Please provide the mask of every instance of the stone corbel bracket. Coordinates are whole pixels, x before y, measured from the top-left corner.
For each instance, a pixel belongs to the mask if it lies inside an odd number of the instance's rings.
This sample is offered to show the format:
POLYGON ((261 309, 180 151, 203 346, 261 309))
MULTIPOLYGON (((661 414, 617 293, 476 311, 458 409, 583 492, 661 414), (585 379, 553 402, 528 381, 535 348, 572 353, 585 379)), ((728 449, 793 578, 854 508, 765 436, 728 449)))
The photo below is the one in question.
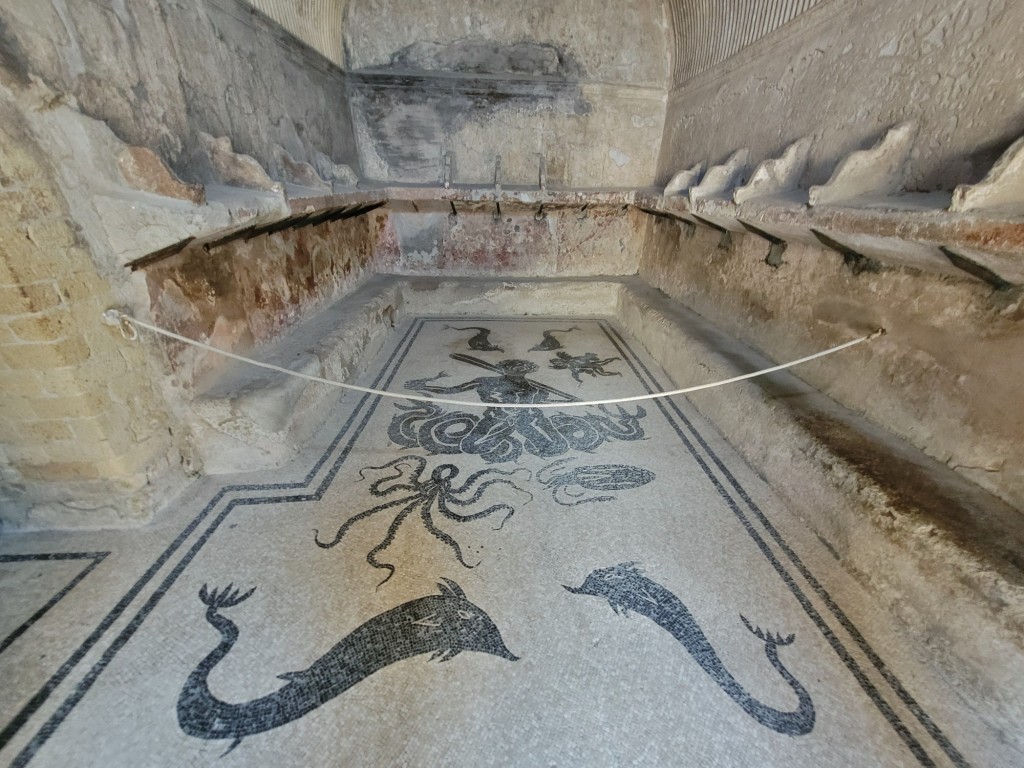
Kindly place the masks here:
POLYGON ((812 143, 811 137, 804 137, 789 145, 780 156, 764 160, 755 170, 746 184, 733 190, 733 201, 738 206, 737 217, 747 230, 769 241, 772 250, 767 260, 771 265, 779 259, 787 241, 816 242, 807 226, 788 226, 772 221, 759 221, 756 212, 765 205, 790 206, 798 210, 805 209, 807 193, 798 189, 807 167, 812 143))
MULTIPOLYGON (((826 184, 810 187, 807 204, 812 208, 889 209, 896 212, 906 207, 910 197, 900 200, 905 193, 910 157, 919 132, 916 121, 908 121, 893 127, 871 148, 853 152, 841 160, 826 184)), ((904 266, 951 275, 963 274, 936 245, 922 243, 911 238, 895 237, 863 230, 852 232, 847 228, 835 228, 822 221, 812 228, 812 233, 819 243, 839 253, 847 264, 853 265, 855 271, 865 271, 865 264, 873 265, 872 270, 879 269, 885 264, 904 266)))
POLYGON ((767 159, 757 167, 746 184, 735 189, 733 193, 733 201, 738 205, 757 198, 783 196, 797 189, 807 167, 812 141, 810 137, 804 137, 789 145, 780 157, 767 159))
POLYGON ((984 210, 1014 216, 1024 216, 1024 135, 1015 141, 1004 153, 980 183, 972 185, 961 185, 956 187, 949 210, 953 212, 960 212, 984 210))
POLYGON ((884 198, 896 195, 903 191, 909 158, 917 135, 917 123, 910 121, 891 128, 881 140, 872 148, 851 153, 838 164, 827 184, 810 187, 808 202, 810 206, 835 205, 846 205, 864 198, 884 198))
POLYGON ((701 223, 724 232, 745 232, 743 225, 738 221, 736 205, 733 200, 734 190, 747 182, 749 149, 743 148, 734 152, 724 163, 710 168, 699 184, 690 188, 687 194, 692 214, 701 223))
POLYGON ((712 167, 698 184, 699 166, 677 174, 665 190, 672 193, 653 200, 639 195, 638 207, 652 214, 670 216, 690 226, 698 224, 720 230, 727 246, 729 232, 753 233, 771 243, 766 263, 778 268, 786 243, 798 242, 835 251, 857 273, 901 266, 960 277, 969 275, 999 290, 1024 284, 1024 136, 1015 141, 979 184, 958 186, 950 206, 948 193, 906 193, 905 182, 917 126, 909 121, 893 128, 871 149, 854 152, 839 163, 827 184, 812 187, 807 196, 798 188, 808 163, 811 141, 806 137, 787 147, 781 156, 763 161, 743 184, 746 151, 735 152, 723 165, 712 167))
POLYGON ((663 193, 666 198, 687 193, 691 187, 695 186, 699 181, 703 173, 704 167, 703 160, 688 169, 679 172, 674 175, 665 188, 663 193))

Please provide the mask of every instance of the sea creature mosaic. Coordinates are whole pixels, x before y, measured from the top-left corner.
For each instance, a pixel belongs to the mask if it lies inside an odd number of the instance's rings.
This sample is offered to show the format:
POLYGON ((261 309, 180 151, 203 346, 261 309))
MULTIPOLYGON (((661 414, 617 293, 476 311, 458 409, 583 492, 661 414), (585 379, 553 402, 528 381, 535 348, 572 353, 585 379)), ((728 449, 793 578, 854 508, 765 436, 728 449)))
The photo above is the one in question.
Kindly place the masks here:
POLYGON ((470 601, 456 582, 444 578, 438 585, 439 593, 405 602, 363 623, 343 638, 306 669, 277 675, 287 683, 273 692, 245 703, 229 703, 212 694, 208 680, 213 669, 228 655, 240 637, 238 626, 222 612, 239 605, 253 595, 255 588, 243 593, 232 585, 220 590, 202 587, 198 595, 205 608, 205 620, 221 635, 219 644, 203 658, 187 678, 177 699, 177 719, 183 733, 205 740, 231 740, 228 753, 246 737, 286 725, 314 711, 367 678, 400 661, 419 655, 430 654, 430 660, 449 661, 464 651, 476 651, 511 661, 519 660, 506 646, 499 630, 485 611, 470 601))
POLYGON ((503 349, 491 343, 489 339, 491 332, 489 328, 476 326, 464 327, 459 327, 448 325, 444 325, 445 330, 468 331, 476 331, 475 335, 468 339, 468 345, 471 350, 480 351, 494 351, 503 352, 503 349))
POLYGON ((613 408, 602 406, 587 411, 571 413, 538 409, 501 409, 500 404, 521 404, 576 401, 574 397, 527 377, 539 367, 528 360, 511 359, 492 364, 467 355, 455 354, 451 358, 491 371, 496 375, 479 377, 453 385, 441 385, 434 382, 448 376, 444 371, 433 377, 406 381, 405 387, 422 394, 447 396, 475 392, 482 402, 496 404, 481 413, 444 407, 433 403, 418 403, 409 406, 399 405, 388 430, 389 438, 400 447, 424 449, 429 454, 467 454, 479 456, 489 463, 515 462, 524 453, 544 458, 554 458, 572 451, 591 452, 607 441, 634 441, 646 438, 641 422, 647 413, 642 406, 631 412, 620 406, 613 408))
POLYGON ((388 574, 378 586, 390 581, 396 570, 395 565, 378 559, 379 555, 393 543, 400 527, 410 516, 418 517, 428 532, 451 549, 460 565, 467 568, 476 567, 465 560, 461 546, 454 538, 436 525, 434 518, 435 513, 448 521, 463 524, 498 515, 502 519, 495 530, 500 530, 516 510, 509 503, 496 503, 476 512, 464 514, 457 510, 477 505, 491 487, 505 485, 522 492, 521 488, 508 478, 522 474, 528 481, 531 473, 525 469, 507 471, 491 468, 474 472, 459 486, 453 482, 461 472, 454 464, 440 464, 425 477, 426 459, 415 455, 405 455, 379 466, 365 468, 358 473, 362 480, 366 471, 391 469, 395 472, 373 481, 369 487, 370 493, 376 498, 398 497, 351 516, 338 529, 332 539, 324 541, 320 539, 319 531, 313 531, 316 545, 325 549, 336 547, 355 524, 379 514, 389 512, 395 515, 383 540, 366 554, 366 562, 374 568, 387 570, 388 574))
POLYGON ((617 464, 593 465, 585 465, 572 468, 568 466, 572 459, 562 459, 547 466, 537 473, 537 480, 549 489, 555 502, 563 506, 574 506, 586 503, 614 501, 617 497, 609 494, 588 496, 587 492, 598 492, 617 491, 639 488, 653 481, 655 477, 653 472, 636 466, 617 464))
POLYGON ((616 357, 601 359, 594 352, 588 352, 582 355, 574 356, 567 352, 561 351, 556 353, 556 357, 549 360, 549 368, 557 370, 568 370, 575 381, 582 384, 581 374, 586 374, 592 377, 601 376, 621 376, 621 372, 604 370, 605 366, 620 359, 616 357))
POLYGON ((807 735, 814 728, 816 716, 813 702, 807 690, 781 662, 778 651, 794 642, 795 636, 773 635, 751 625, 745 617, 740 617, 744 625, 763 645, 766 658, 796 695, 797 705, 793 711, 783 711, 766 705, 756 699, 738 682, 724 665, 693 615, 678 597, 663 586, 646 577, 634 561, 592 571, 580 587, 563 587, 570 593, 604 598, 615 613, 628 617, 630 611, 648 618, 670 633, 724 692, 758 723, 780 733, 791 736, 807 735))
POLYGON ((530 352, 537 351, 554 351, 563 347, 562 343, 553 334, 557 333, 564 334, 574 331, 580 330, 576 325, 567 329, 561 330, 557 329, 545 330, 542 333, 542 341, 530 348, 530 352))

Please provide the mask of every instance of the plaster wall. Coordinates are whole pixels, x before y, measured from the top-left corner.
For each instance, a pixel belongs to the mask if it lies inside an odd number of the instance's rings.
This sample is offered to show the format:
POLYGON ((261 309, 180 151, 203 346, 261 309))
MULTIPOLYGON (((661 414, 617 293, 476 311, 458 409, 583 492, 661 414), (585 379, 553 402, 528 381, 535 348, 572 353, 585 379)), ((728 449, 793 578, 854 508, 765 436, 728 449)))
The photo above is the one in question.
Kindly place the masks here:
POLYGON ((378 270, 389 273, 415 275, 527 277, 630 275, 636 273, 642 248, 645 216, 633 209, 623 210, 615 206, 589 209, 581 213, 578 209, 547 210, 539 221, 532 210, 505 211, 496 221, 492 210, 463 212, 455 218, 443 213, 414 213, 392 212, 382 226, 377 244, 378 270))
POLYGON ((592 4, 578 0, 541 3, 522 0, 504 3, 468 2, 455 13, 449 3, 432 0, 423 3, 363 2, 349 4, 344 27, 346 59, 352 75, 352 109, 361 162, 368 178, 391 182, 432 183, 442 179, 443 155, 450 153, 454 183, 493 183, 499 155, 501 183, 537 186, 543 165, 548 184, 578 187, 646 186, 652 183, 663 128, 671 33, 662 2, 646 0, 622 14, 595 13, 592 4))
POLYGON ((1007 0, 852 0, 848 2, 824 1, 777 31, 671 91, 657 175, 662 185, 676 172, 699 161, 718 163, 738 148, 749 147, 753 163, 779 154, 788 144, 806 135, 814 139, 804 185, 825 183, 842 155, 872 145, 891 125, 915 119, 920 127, 908 168, 908 189, 926 191, 951 188, 956 184, 978 181, 1007 146, 1024 131, 1024 62, 1018 54, 1020 29, 1024 28, 1024 4, 1007 0))
MULTIPOLYGON (((372 272, 374 234, 381 224, 371 215, 238 240, 207 251, 201 247, 188 247, 179 254, 143 269, 152 317, 156 323, 188 337, 203 340, 219 348, 243 354, 280 336, 286 329, 347 294, 372 272)), ((188 392, 202 388, 204 378, 211 378, 225 366, 225 359, 171 342, 167 346, 170 374, 177 386, 188 392)))
POLYGON ((305 0, 298 2, 291 0, 244 0, 250 5, 278 23, 287 31, 338 66, 344 68, 343 45, 341 30, 347 0, 305 0))
POLYGON ((667 45, 668 27, 662 0, 640 0, 613 14, 597 8, 588 0, 509 0, 498 4, 485 0, 467 0, 455 6, 448 0, 424 0, 414 3, 397 0, 358 0, 349 3, 343 31, 348 67, 353 70, 384 68, 394 62, 396 53, 404 51, 407 57, 418 47, 450 46, 453 42, 477 39, 495 42, 503 49, 521 43, 539 43, 553 46, 561 59, 574 61, 585 81, 664 87, 670 70, 667 45))
POLYGON ((811 8, 827 0, 731 0, 666 0, 672 23, 674 41, 672 83, 680 84, 719 64, 747 46, 784 25, 811 8))
POLYGON ((1019 291, 995 291, 979 282, 893 268, 855 274, 835 252, 791 243, 777 269, 766 264, 767 242, 756 236, 736 236, 730 249, 719 249, 719 233, 701 227, 691 238, 672 219, 653 219, 640 267, 640 277, 736 337, 780 362, 798 358, 884 327, 887 335, 828 360, 802 365, 795 373, 818 390, 856 411, 1020 509, 1024 508, 1024 444, 1024 404, 1019 383, 1024 375, 1024 305, 1019 291))
MULTIPOLYGON (((182 405, 160 354, 127 343, 101 322, 101 311, 113 305, 148 312, 147 287, 123 268, 127 261, 199 230, 228 226, 236 213, 230 206, 186 198, 198 193, 172 178, 147 146, 187 177, 193 168, 194 141, 199 130, 231 138, 236 148, 269 165, 278 144, 300 161, 319 149, 340 162, 354 162, 355 152, 347 111, 326 108, 345 104, 344 73, 244 4, 230 0, 65 3, 16 2, 0 5, 0 91, 3 216, 0 220, 0 445, 0 523, 15 527, 93 527, 135 525, 148 521, 199 466, 190 459, 189 434, 179 417, 182 405), (163 187, 135 188, 119 164, 127 154, 146 159, 163 187)), ((295 259, 307 255, 291 240, 302 235, 282 235, 295 259)), ((267 204, 275 210, 285 204, 279 194, 267 204)), ((250 217, 262 203, 244 204, 250 217)), ((288 322, 288 301, 280 314, 288 322)))

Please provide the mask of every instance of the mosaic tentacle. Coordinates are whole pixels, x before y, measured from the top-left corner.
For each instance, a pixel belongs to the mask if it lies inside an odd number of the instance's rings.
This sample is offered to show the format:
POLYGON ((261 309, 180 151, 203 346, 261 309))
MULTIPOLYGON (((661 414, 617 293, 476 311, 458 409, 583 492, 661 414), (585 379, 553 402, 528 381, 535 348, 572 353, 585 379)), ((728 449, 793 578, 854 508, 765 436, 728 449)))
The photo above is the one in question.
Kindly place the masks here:
POLYGON ((348 520, 340 527, 332 542, 324 543, 319 540, 319 533, 317 529, 314 529, 314 540, 318 547, 326 549, 331 548, 338 544, 347 532, 354 524, 379 512, 398 506, 412 502, 419 498, 418 493, 410 496, 385 503, 359 513, 348 520))
POLYGON ((515 509, 508 504, 503 503, 495 504, 480 512, 467 515, 462 515, 451 510, 444 499, 438 499, 439 510, 443 516, 457 522, 468 522, 488 517, 501 511, 507 512, 501 523, 493 530, 501 530, 510 517, 514 514, 515 509))
POLYGON ((429 513, 429 508, 426 508, 421 511, 421 517, 428 532, 447 545, 453 550, 459 563, 463 566, 471 569, 480 564, 479 562, 475 565, 471 565, 465 561, 460 545, 449 535, 435 526, 433 523, 429 513))
POLYGON ((396 570, 395 565, 377 560, 376 556, 394 542, 398 529, 404 521, 416 508, 416 504, 411 504, 400 512, 391 523, 383 540, 367 553, 365 560, 368 564, 375 568, 389 570, 388 575, 378 584, 378 588, 394 577, 396 570))

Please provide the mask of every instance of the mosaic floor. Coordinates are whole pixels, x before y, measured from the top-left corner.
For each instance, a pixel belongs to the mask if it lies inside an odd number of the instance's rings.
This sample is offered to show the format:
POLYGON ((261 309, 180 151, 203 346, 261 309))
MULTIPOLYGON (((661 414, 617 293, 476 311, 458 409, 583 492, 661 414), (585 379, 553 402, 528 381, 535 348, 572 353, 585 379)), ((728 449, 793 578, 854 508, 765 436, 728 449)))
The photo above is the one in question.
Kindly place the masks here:
POLYGON ((922 666, 888 619, 683 398, 590 408, 501 410, 500 404, 561 402, 632 395, 668 388, 668 380, 637 344, 605 320, 428 318, 401 324, 364 384, 489 404, 470 408, 348 395, 300 462, 273 472, 203 480, 146 531, 6 536, 0 542, 1 763, 19 766, 336 766, 340 765, 735 766, 998 765, 1004 756, 951 690, 922 666))

